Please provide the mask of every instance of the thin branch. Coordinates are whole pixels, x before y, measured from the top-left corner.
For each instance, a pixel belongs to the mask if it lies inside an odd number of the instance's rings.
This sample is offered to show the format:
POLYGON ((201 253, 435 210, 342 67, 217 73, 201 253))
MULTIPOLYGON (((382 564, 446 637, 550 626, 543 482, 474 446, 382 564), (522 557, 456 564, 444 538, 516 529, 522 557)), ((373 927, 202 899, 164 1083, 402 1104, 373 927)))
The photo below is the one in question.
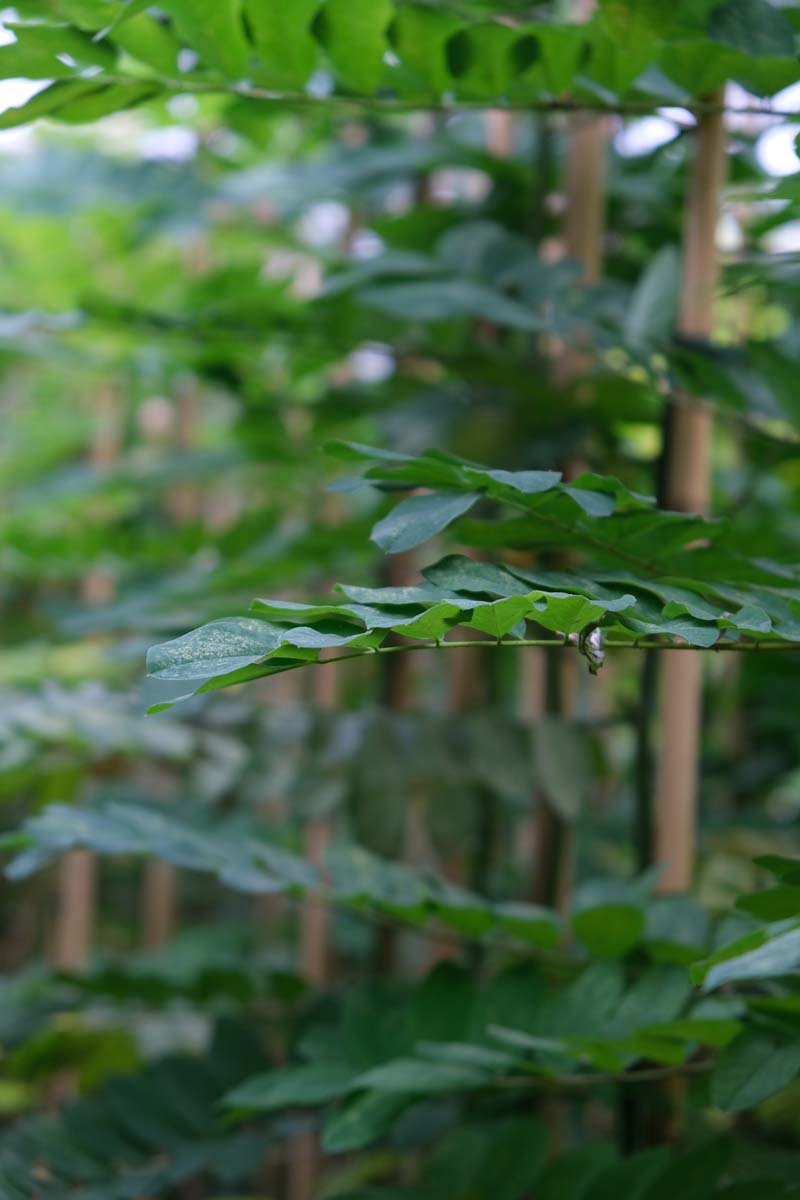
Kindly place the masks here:
MULTIPOLYGON (((587 97, 544 97, 518 100, 500 97, 489 101, 482 99, 406 99, 388 96, 361 96, 338 94, 314 94, 302 91, 284 92, 259 87, 244 81, 221 82, 172 78, 156 74, 149 76, 102 73, 91 80, 99 85, 124 85, 149 83, 176 94, 226 94, 280 106, 317 109, 334 107, 392 114, 427 112, 434 113, 484 112, 492 109, 516 112, 563 113, 568 114, 591 113, 639 116, 651 114, 666 106, 664 99, 604 101, 587 97)), ((681 108, 698 116, 721 112, 735 116, 747 115, 791 119, 797 119, 797 111, 762 104, 730 105, 697 97, 688 99, 680 104, 681 108)), ((52 115, 57 119, 59 113, 56 109, 52 115)))
MULTIPOLYGON (((377 654, 388 654, 430 650, 461 649, 489 649, 531 647, 564 648, 578 649, 576 642, 566 638, 544 638, 485 640, 434 640, 415 643, 360 648, 346 653, 316 660, 310 664, 307 660, 299 660, 295 666, 324 665, 377 654)), ((771 641, 721 641, 710 647, 699 646, 668 638, 641 638, 632 640, 607 640, 603 642, 604 649, 634 650, 681 650, 699 652, 714 652, 795 651, 800 650, 800 642, 771 641)))
POLYGON ((683 1077, 689 1074, 707 1073, 711 1066, 710 1060, 699 1060, 679 1065, 636 1069, 614 1073, 582 1074, 534 1077, 529 1078, 513 1077, 497 1081, 493 1086, 513 1088, 578 1090, 611 1084, 622 1085, 630 1085, 683 1077))

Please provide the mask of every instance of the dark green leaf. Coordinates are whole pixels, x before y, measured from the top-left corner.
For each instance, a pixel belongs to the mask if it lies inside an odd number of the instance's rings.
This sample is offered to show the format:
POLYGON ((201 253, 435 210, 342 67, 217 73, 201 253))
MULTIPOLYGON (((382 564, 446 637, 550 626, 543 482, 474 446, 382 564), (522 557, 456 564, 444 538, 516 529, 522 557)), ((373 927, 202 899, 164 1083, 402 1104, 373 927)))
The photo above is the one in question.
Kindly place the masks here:
POLYGON ((768 1035, 755 1031, 747 1031, 722 1051, 714 1066, 711 1082, 711 1097, 714 1104, 728 1112, 735 1112, 753 1108, 791 1083, 800 1073, 800 1044, 779 1043, 768 1035))
POLYGON ((398 553, 412 548, 430 539, 471 508, 479 498, 476 493, 434 493, 410 497, 396 506, 387 517, 377 523, 372 532, 372 538, 380 548, 389 553, 398 553))
POLYGON ((347 1064, 332 1062, 319 1062, 313 1064, 284 1067, 247 1079, 225 1095, 224 1102, 228 1107, 251 1111, 272 1111, 295 1106, 314 1106, 346 1094, 355 1089, 353 1068, 347 1064))
POLYGON ((791 25, 777 8, 766 0, 728 0, 712 11, 708 27, 710 36, 715 40, 752 56, 793 56, 795 48, 795 39, 791 25))

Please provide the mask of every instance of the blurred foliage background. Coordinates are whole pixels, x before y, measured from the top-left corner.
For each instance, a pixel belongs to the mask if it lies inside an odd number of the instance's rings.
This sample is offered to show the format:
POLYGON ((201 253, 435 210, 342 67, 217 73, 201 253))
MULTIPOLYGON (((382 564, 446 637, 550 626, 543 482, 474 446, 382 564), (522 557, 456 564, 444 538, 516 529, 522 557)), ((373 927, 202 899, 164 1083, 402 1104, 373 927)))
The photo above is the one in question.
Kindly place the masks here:
MULTIPOLYGON (((265 34, 263 74, 238 87, 230 31, 192 27, 207 5, 142 5, 107 38, 95 38, 122 4, 19 4, 0 30, 0 287, 0 780, 8 868, 0 899, 0 1188, 4 1196, 208 1200, 425 1197, 596 1200, 612 1195, 754 1198, 797 1194, 797 895, 751 909, 733 904, 768 879, 755 857, 797 855, 800 778, 795 651, 704 656, 697 850, 691 894, 663 894, 646 843, 659 724, 648 653, 612 651, 599 677, 553 669, 553 651, 400 654, 267 678, 145 717, 144 651, 203 623, 244 613, 254 595, 322 602, 337 582, 406 587, 435 556, 428 545, 387 559, 369 538, 395 493, 328 485, 343 472, 324 446, 338 438, 414 455, 433 447, 507 471, 555 469, 614 476, 635 493, 662 497, 666 433, 675 396, 699 396, 713 415, 711 510, 749 561, 779 563, 797 596, 800 228, 796 41, 800 12, 793 4, 684 5, 717 49, 685 30, 652 61, 651 5, 603 4, 590 68, 573 78, 579 47, 558 5, 502 5, 504 15, 549 27, 567 79, 529 84, 521 39, 510 83, 466 51, 506 37, 488 5, 401 6, 401 36, 373 53, 375 6, 335 4, 314 35, 328 57, 302 96, 265 34), (715 236, 720 272, 710 339, 678 332, 684 211, 705 95, 725 82, 727 172, 715 236), (577 133, 598 131, 604 175, 596 272, 569 240, 570 156, 577 133), (762 940, 765 919, 780 960, 709 995, 692 990, 686 967, 743 936, 762 940), (434 21, 473 21, 467 42, 448 42, 446 103, 430 102, 434 21), (28 102, 64 120, 23 124, 31 80, 57 80, 28 102), (164 81, 177 52, 194 54, 178 86, 164 81)), ((466 519, 433 545, 497 559, 491 532, 466 519)), ((309 18, 282 42, 290 75, 319 5, 296 2, 309 18)), ((571 552, 556 541, 534 561, 568 568, 571 552)), ((521 568, 532 560, 511 535, 500 557, 521 568)))

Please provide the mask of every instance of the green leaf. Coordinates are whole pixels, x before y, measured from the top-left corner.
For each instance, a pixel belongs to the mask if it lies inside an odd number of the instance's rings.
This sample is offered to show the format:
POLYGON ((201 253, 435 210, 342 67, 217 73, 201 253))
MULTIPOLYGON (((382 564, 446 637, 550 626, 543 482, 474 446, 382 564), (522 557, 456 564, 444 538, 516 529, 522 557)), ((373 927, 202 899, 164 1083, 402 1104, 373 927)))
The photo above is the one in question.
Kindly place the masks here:
POLYGON ((352 1098, 324 1124, 322 1139, 323 1148, 327 1153, 336 1154, 362 1149, 386 1133, 409 1104, 409 1096, 378 1092, 368 1092, 352 1098))
POLYGON ((251 51, 245 38, 241 8, 241 0, 163 0, 158 5, 172 17, 177 31, 191 49, 195 50, 205 64, 218 70, 234 81, 248 77, 251 51))
POLYGON ((541 319, 526 306, 489 287, 463 278, 453 279, 444 278, 403 283, 387 283, 363 288, 358 295, 359 303, 398 318, 419 322, 457 320, 467 318, 482 319, 498 326, 530 332, 540 331, 543 327, 541 319))
POLYGON ((500 1127, 486 1129, 488 1136, 487 1155, 477 1173, 476 1190, 478 1195, 491 1195, 494 1200, 519 1200, 530 1193, 537 1181, 547 1158, 548 1144, 547 1132, 543 1126, 534 1123, 527 1116, 505 1121, 500 1127))
POLYGON ((691 95, 701 95, 711 93, 735 74, 738 63, 738 56, 734 50, 718 45, 711 54, 707 38, 667 44, 663 47, 659 60, 663 73, 691 95))
POLYGON ((451 493, 439 492, 426 495, 412 496, 396 505, 389 515, 376 524, 372 532, 372 540, 387 553, 400 553, 421 544, 440 532, 474 505, 479 497, 477 493, 451 493))
POLYGON ((574 821, 578 818, 588 791, 590 779, 589 763, 587 758, 585 738, 572 724, 555 717, 544 716, 538 719, 533 727, 534 761, 537 780, 542 790, 546 803, 565 820, 574 821))
POLYGON ((372 1091, 414 1095, 425 1095, 478 1089, 486 1086, 491 1077, 486 1071, 460 1064, 413 1059, 408 1058, 394 1061, 376 1066, 365 1072, 356 1079, 355 1087, 368 1089, 372 1091))
POLYGON ((348 1064, 322 1061, 317 1063, 279 1068, 247 1079, 225 1095, 223 1101, 227 1107, 250 1111, 274 1111, 289 1107, 314 1106, 346 1094, 355 1089, 353 1068, 348 1064))
POLYGON ((185 869, 211 873, 230 889, 247 894, 287 893, 294 895, 325 892, 330 900, 357 911, 373 911, 420 926, 434 918, 444 926, 474 937, 506 935, 514 941, 549 950, 558 944, 561 931, 558 918, 551 910, 519 903, 494 903, 432 875, 381 859, 355 845, 333 845, 327 857, 325 887, 317 869, 301 857, 286 853, 262 839, 243 835, 240 828, 232 838, 224 826, 199 829, 152 809, 115 803, 96 811, 80 810, 68 805, 52 805, 26 822, 22 830, 3 839, 6 851, 22 850, 5 869, 9 878, 23 879, 72 848, 84 847, 108 855, 150 855, 185 869))
POLYGON ((523 76, 523 80, 529 79, 542 87, 546 94, 558 96, 572 88, 579 67, 581 56, 587 43, 586 32, 572 25, 562 26, 551 24, 529 24, 521 27, 521 35, 533 39, 538 47, 538 57, 523 76))
POLYGON ((789 884, 800 884, 800 858, 789 858, 777 855, 766 855, 758 857, 754 861, 756 865, 779 877, 783 881, 789 884))
POLYGON ((452 81, 447 55, 447 47, 449 40, 462 25, 461 20, 451 13, 419 4, 409 4, 398 8, 392 28, 391 38, 393 47, 404 66, 411 67, 434 95, 440 95, 450 88, 452 81))
POLYGON ((148 653, 147 666, 149 677, 155 681, 178 681, 192 684, 192 692, 197 691, 212 678, 231 674, 259 662, 281 644, 282 630, 266 622, 250 618, 224 618, 162 645, 152 647, 148 653))
POLYGON ((495 903, 493 910, 500 928, 512 935, 518 936, 530 945, 545 949, 552 949, 557 945, 560 938, 560 926, 558 918, 552 911, 543 907, 519 902, 495 903))
POLYGON ((559 1157, 544 1170, 537 1183, 536 1192, 537 1200, 584 1200, 591 1185, 606 1171, 617 1156, 615 1148, 607 1143, 598 1142, 571 1151, 559 1157))
POLYGON ((519 577, 498 564, 488 563, 458 555, 449 555, 434 564, 423 569, 423 577, 438 590, 447 593, 461 593, 467 595, 485 594, 499 597, 528 596, 530 589, 519 577))
POLYGON ((741 1022, 725 1018, 714 1019, 688 1017, 688 1018, 641 1026, 639 1032, 645 1037, 654 1037, 660 1039, 675 1039, 718 1049, 722 1049, 741 1033, 742 1027, 741 1022))
POLYGON ((66 28, 52 28, 45 25, 25 26, 12 26, 17 41, 0 46, 0 78, 16 77, 48 80, 73 77, 88 67, 113 67, 115 57, 110 47, 97 44, 91 37, 66 28), (63 59, 74 60, 71 64, 63 59))
POLYGON ((574 933, 594 958, 615 958, 625 956, 641 939, 645 929, 646 919, 642 909, 622 904, 605 904, 575 913, 570 922, 574 933))
POLYGON ((737 907, 764 921, 779 921, 800 915, 800 885, 781 886, 740 898, 737 902, 737 907))
POLYGON ((143 13, 150 7, 149 0, 124 0, 109 24, 105 19, 101 25, 92 24, 98 31, 96 35, 98 39, 108 36, 118 30, 127 22, 143 13))
POLYGON ((710 928, 710 917, 697 902, 688 896, 658 896, 649 901, 647 911, 646 948, 651 958, 658 962, 692 963, 707 950, 710 928))
POLYGON ((582 1200, 623 1200, 642 1200, 653 1181, 663 1171, 669 1160, 669 1151, 661 1146, 639 1154, 605 1169, 590 1182, 588 1187, 582 1194, 582 1200))
POLYGON ((645 347, 664 341, 671 335, 675 321, 681 273, 679 252, 672 246, 664 246, 649 262, 636 285, 628 307, 625 323, 625 337, 632 345, 645 347))
POLYGON ((451 38, 448 47, 448 63, 459 94, 466 97, 483 99, 500 98, 507 94, 514 75, 514 50, 519 41, 519 35, 516 30, 496 22, 484 22, 462 30, 451 38))
POLYGON ((610 1024, 609 1032, 618 1037, 627 1038, 645 1030, 679 1024, 676 1019, 684 1009, 690 994, 690 984, 685 969, 675 966, 659 965, 645 969, 626 992, 610 1024))
POLYGON ((319 47, 312 34, 312 25, 323 0, 244 0, 244 15, 252 32, 254 43, 261 60, 258 70, 258 81, 267 86, 294 90, 303 88, 316 67, 319 55, 319 47))
POLYGON ((529 597, 511 597, 482 605, 474 609, 469 621, 469 625, 499 640, 511 631, 530 614, 531 604, 529 597))
POLYGON ((781 1043, 761 1032, 748 1030, 721 1053, 715 1063, 711 1081, 711 1095, 712 1103, 728 1112, 737 1112, 753 1108, 790 1084, 800 1073, 800 1043, 781 1043))
POLYGON ((729 0, 712 10, 708 26, 709 35, 714 40, 741 51, 750 56, 793 56, 795 51, 795 37, 791 25, 779 10, 767 0, 729 0))
POLYGON ((92 32, 100 30, 107 24, 110 11, 114 12, 116 8, 110 9, 109 0, 58 0, 57 4, 59 17, 68 21, 79 29, 92 32))
POLYGON ((722 948, 702 962, 696 964, 691 968, 692 978, 709 991, 728 983, 774 978, 794 971, 800 963, 800 928, 794 923, 788 928, 779 926, 754 932, 722 948))
POLYGON ((643 1200, 673 1200, 677 1195, 683 1200, 707 1200, 725 1171, 731 1155, 731 1146, 727 1140, 717 1139, 711 1142, 703 1144, 669 1163, 658 1175, 653 1183, 643 1194, 643 1200))
POLYGON ((87 123, 124 108, 132 107, 152 97, 159 90, 151 83, 140 83, 109 85, 77 79, 57 82, 39 92, 22 106, 10 108, 0 114, 0 129, 7 129, 30 122, 43 117, 53 117, 73 123, 87 123))
POLYGON ((113 43, 141 62, 168 78, 174 78, 178 73, 179 68, 178 63, 181 45, 171 29, 148 13, 138 15, 131 15, 116 24, 108 34, 113 43))
POLYGON ((390 0, 327 0, 316 25, 322 42, 338 75, 346 87, 362 94, 373 94, 377 89, 384 74, 384 56, 388 49, 387 32, 394 15, 394 7, 390 0))

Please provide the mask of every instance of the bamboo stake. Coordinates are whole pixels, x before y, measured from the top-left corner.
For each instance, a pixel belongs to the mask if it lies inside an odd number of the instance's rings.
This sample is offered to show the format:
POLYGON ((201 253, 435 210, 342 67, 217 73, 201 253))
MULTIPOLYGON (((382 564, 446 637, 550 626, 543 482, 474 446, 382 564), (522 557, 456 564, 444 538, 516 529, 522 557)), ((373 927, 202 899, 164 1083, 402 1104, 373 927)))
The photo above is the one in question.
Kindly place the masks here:
MULTIPOLYGON (((320 897, 310 897, 311 902, 304 905, 301 911, 299 935, 299 962, 301 975, 313 988, 322 989, 330 980, 330 962, 329 909, 320 897)), ((315 1193, 320 1156, 319 1138, 315 1130, 310 1129, 301 1133, 292 1140, 289 1150, 287 1189, 287 1200, 309 1200, 315 1193)), ((332 837, 332 824, 328 815, 309 821, 304 834, 304 855, 313 865, 322 866, 332 837)), ((325 714, 335 711, 339 702, 339 674, 333 671, 323 671, 315 674, 312 681, 312 698, 318 709, 325 714)))
MULTIPOLYGON (((389 713, 398 714, 408 712, 414 705, 415 675, 412 658, 403 654, 392 654, 381 663, 379 682, 380 692, 380 703, 389 713)), ((413 789, 408 797, 405 813, 403 856, 405 861, 418 862, 423 861, 429 866, 425 845, 425 799, 418 789, 413 789)), ((397 973, 401 938, 398 929, 387 923, 378 928, 375 950, 375 969, 381 977, 392 977, 397 973)), ((386 557, 381 574, 382 586, 401 587, 413 584, 416 578, 415 556, 409 552, 386 557)), ((400 645, 400 639, 391 639, 390 644, 400 645)))
MULTIPOLYGON (((141 897, 141 931, 142 943, 147 949, 155 951, 163 949, 175 934, 178 899, 178 873, 173 865, 165 862, 151 860, 145 863, 141 897)), ((173 445, 180 452, 189 452, 195 443, 200 413, 201 394, 195 379, 187 379, 178 387, 174 407, 173 445)), ((196 518, 199 510, 200 497, 196 484, 182 480, 172 487, 167 496, 166 507, 176 524, 184 524, 196 518)))
MULTIPOLYGON (((96 862, 93 854, 84 848, 68 852, 59 862, 57 879, 57 903, 51 950, 52 963, 60 970, 75 971, 84 969, 90 957, 95 915, 96 881, 96 862)), ((118 399, 110 385, 99 389, 92 402, 95 425, 89 455, 90 464, 98 471, 109 470, 119 454, 120 438, 118 399)), ((103 566, 96 566, 87 573, 82 588, 83 601, 90 606, 97 606, 108 602, 113 594, 113 577, 103 566)))
MULTIPOLYGON (((300 925, 300 941, 299 956, 301 973, 306 980, 316 987, 323 987, 328 981, 328 960, 329 954, 328 937, 329 915, 326 906, 321 903, 313 903, 303 907, 300 925)), ((304 837, 304 854, 308 860, 318 866, 323 865, 326 852, 332 837, 331 819, 327 815, 312 820, 307 824, 304 837)), ((324 714, 335 712, 339 703, 339 674, 333 671, 323 671, 315 674, 312 681, 312 699, 319 711, 324 714)))
MULTIPOLYGON (((565 176, 567 203, 563 227, 564 249, 567 257, 579 263, 582 269, 581 282, 586 288, 597 283, 602 271, 606 194, 606 158, 609 122, 605 116, 581 114, 571 120, 565 176)), ((556 905, 561 910, 568 906, 571 888, 574 830, 556 812, 544 795, 537 796, 536 851, 531 887, 532 897, 536 902, 556 905)), ((547 710, 565 719, 574 719, 577 703, 577 663, 572 659, 558 661, 551 655, 546 668, 548 701, 547 710)), ((569 346, 559 354, 554 365, 554 380, 564 388, 581 375, 585 364, 585 352, 580 346, 569 346)), ((589 21, 595 7, 594 0, 574 0, 571 17, 577 22, 589 21)), ((565 478, 580 474, 580 464, 569 463, 564 469, 565 478)))
POLYGON ((175 916, 177 904, 177 870, 169 863, 153 860, 145 864, 142 886, 141 911, 142 945, 148 950, 157 951, 163 949, 173 937, 175 929, 175 916))
MULTIPOLYGON (((654 859, 662 868, 661 891, 687 890, 691 883, 694 857, 701 725, 702 661, 700 653, 668 655, 663 663, 660 693, 661 741, 655 780, 654 859)), ((721 111, 702 117, 697 128, 692 174, 686 205, 679 329, 683 336, 706 339, 713 331, 715 288, 718 276, 716 240, 720 195, 725 177, 725 129, 721 111)), ((688 398, 679 398, 669 413, 664 499, 667 507, 681 511, 707 513, 710 501, 712 418, 709 409, 688 398)))

